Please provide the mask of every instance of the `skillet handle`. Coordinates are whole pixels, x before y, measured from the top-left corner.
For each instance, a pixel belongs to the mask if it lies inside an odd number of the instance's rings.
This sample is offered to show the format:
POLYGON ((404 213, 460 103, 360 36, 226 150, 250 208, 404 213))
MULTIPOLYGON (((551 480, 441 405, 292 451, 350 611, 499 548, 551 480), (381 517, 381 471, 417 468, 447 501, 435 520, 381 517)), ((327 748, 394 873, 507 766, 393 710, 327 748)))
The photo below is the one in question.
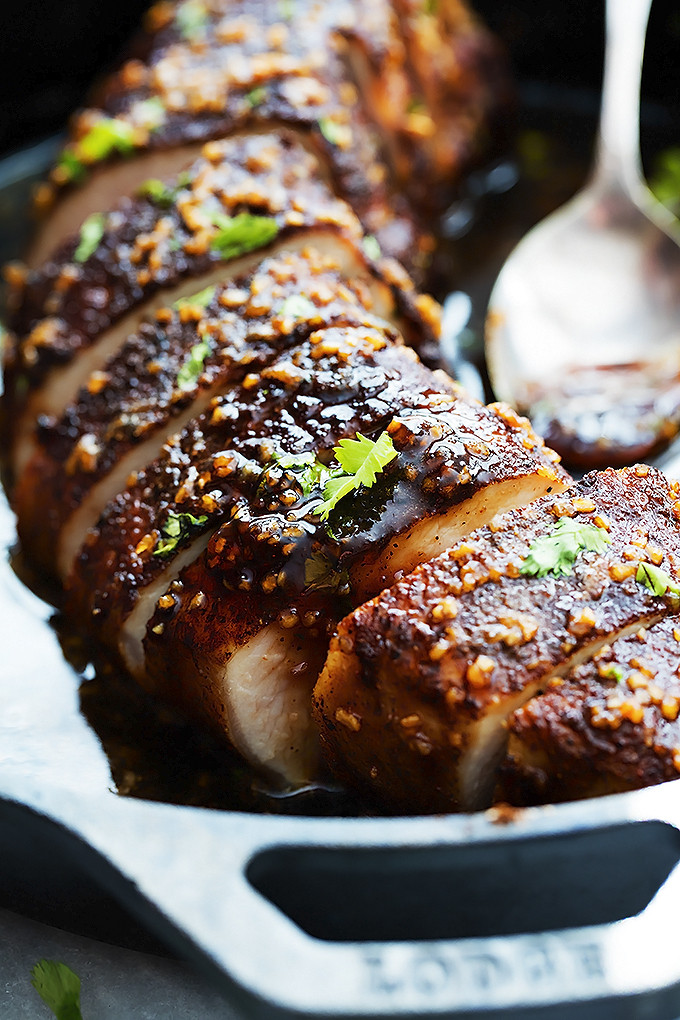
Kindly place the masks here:
POLYGON ((204 946, 236 981, 253 995, 247 1015, 262 1018, 338 1018, 459 1017, 526 1019, 527 1014, 559 1020, 582 1016, 587 1003, 588 1018, 644 1015, 627 1011, 641 1008, 657 1019, 680 1014, 680 956, 675 939, 667 936, 675 929, 680 903, 680 866, 672 874, 649 906, 640 915, 614 923, 554 932, 437 941, 348 943, 321 941, 304 933, 253 890, 245 876, 231 892, 232 921, 238 936, 227 944, 204 946))

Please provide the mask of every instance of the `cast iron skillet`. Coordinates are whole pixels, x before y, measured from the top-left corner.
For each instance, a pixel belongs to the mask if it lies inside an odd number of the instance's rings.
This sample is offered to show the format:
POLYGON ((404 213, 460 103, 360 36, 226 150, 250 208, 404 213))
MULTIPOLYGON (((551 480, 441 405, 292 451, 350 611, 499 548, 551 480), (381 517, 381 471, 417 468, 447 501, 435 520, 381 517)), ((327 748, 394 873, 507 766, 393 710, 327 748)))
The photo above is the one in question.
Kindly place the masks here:
MULTIPOLYGON (((120 796, 114 789, 107 757, 78 707, 80 678, 65 661, 46 605, 21 584, 5 554, 0 563, 0 894, 0 900, 35 916, 125 944, 132 939, 127 910, 164 944, 208 973, 245 1015, 256 1017, 438 1017, 667 1018, 680 1014, 680 951, 673 933, 680 911, 680 780, 633 794, 518 812, 400 819, 287 817, 179 806, 120 796)), ((6 160, 0 185, 1 239, 13 254, 25 222, 25 184, 51 157, 54 141, 6 160)), ((575 137, 587 146, 597 99, 577 91, 533 92, 530 85, 523 98, 535 101, 529 127, 554 122, 556 109, 571 152, 575 137)), ((481 294, 516 234, 546 212, 540 205, 507 222, 490 260, 481 270, 471 241, 467 289, 481 294)), ((0 502, 0 541, 5 551, 15 542, 12 518, 4 501, 0 502)), ((549 193, 553 205, 578 185, 578 170, 549 193)), ((513 204, 504 196, 486 199, 496 238, 498 202, 513 204)), ((649 122, 663 133, 663 111, 652 106, 649 122)))

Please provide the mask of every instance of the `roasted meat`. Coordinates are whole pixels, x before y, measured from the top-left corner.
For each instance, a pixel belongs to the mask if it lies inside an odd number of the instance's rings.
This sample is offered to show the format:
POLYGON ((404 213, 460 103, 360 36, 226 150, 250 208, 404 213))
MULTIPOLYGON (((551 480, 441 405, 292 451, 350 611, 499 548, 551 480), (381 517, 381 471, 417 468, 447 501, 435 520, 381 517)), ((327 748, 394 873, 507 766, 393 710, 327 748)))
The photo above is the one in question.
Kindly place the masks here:
MULTIPOLYGON (((519 741, 525 736, 527 772, 533 746, 545 739, 543 763, 552 758, 557 729, 539 707, 522 706, 618 638, 627 638, 677 610, 677 598, 645 583, 646 574, 663 569, 669 593, 680 577, 680 491, 658 472, 642 467, 590 475, 562 496, 547 496, 526 508, 500 516, 351 614, 340 625, 314 696, 324 743, 339 772, 394 806, 411 811, 473 809, 489 805, 506 749, 508 718, 519 741)), ((544 695, 553 709, 561 688, 544 695)))
MULTIPOLYGON (((280 743, 281 726, 290 729, 286 691, 306 683, 307 713, 295 709, 300 725, 295 748, 315 742, 309 724, 309 694, 326 648, 329 631, 348 605, 376 593, 400 571, 409 570, 502 509, 566 487, 566 476, 526 423, 504 408, 487 408, 466 399, 452 382, 420 365, 415 354, 369 315, 354 324, 358 311, 349 304, 345 325, 326 323, 315 312, 313 332, 303 321, 299 333, 281 338, 279 355, 211 399, 207 409, 167 443, 161 454, 108 505, 77 556, 69 582, 71 613, 88 620, 103 640, 119 650, 129 670, 153 690, 177 695, 185 707, 204 708, 244 751, 247 740, 234 736, 232 718, 245 715, 231 700, 238 676, 257 672, 252 663, 276 640, 282 662, 265 674, 269 699, 284 714, 270 725, 270 751, 280 743), (325 522, 317 513, 334 449, 342 439, 388 434, 397 454, 371 487, 340 503, 325 522), (168 682, 168 662, 183 663, 168 682)), ((308 763, 312 755, 305 750, 296 757, 308 763)))
POLYGON ((187 0, 181 4, 157 3, 147 15, 145 33, 137 42, 134 56, 102 86, 93 104, 75 119, 68 144, 40 197, 40 208, 50 211, 34 247, 31 260, 37 266, 91 214, 112 206, 112 196, 132 193, 146 178, 167 178, 186 168, 197 156, 202 143, 231 135, 289 128, 320 159, 339 196, 348 200, 367 232, 377 237, 385 252, 417 265, 429 247, 422 225, 423 214, 438 214, 450 202, 462 175, 489 146, 489 138, 498 136, 499 112, 507 108, 507 83, 496 43, 459 0, 422 5, 375 0, 367 5, 354 0, 332 0, 323 4, 305 0, 282 4, 248 0, 187 0))
POLYGON ((508 750, 498 794, 502 799, 523 804, 561 801, 645 787, 680 776, 680 724, 677 719, 680 705, 680 618, 674 613, 649 626, 642 625, 631 634, 617 638, 586 663, 562 677, 549 678, 544 693, 510 716, 508 750))

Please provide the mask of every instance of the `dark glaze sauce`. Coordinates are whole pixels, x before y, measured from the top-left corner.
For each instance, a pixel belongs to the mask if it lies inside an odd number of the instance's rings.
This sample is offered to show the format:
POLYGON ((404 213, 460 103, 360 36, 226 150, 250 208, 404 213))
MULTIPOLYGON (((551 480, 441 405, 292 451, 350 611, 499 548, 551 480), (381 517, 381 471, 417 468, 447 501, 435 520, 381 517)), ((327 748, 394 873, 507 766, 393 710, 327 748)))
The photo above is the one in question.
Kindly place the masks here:
POLYGON ((572 370, 565 373, 559 388, 551 387, 549 396, 538 393, 530 408, 526 410, 537 430, 551 447, 558 451, 567 463, 585 470, 608 465, 617 467, 648 460, 667 446, 677 434, 680 427, 680 377, 660 378, 648 364, 633 363, 623 365, 599 366, 572 370))

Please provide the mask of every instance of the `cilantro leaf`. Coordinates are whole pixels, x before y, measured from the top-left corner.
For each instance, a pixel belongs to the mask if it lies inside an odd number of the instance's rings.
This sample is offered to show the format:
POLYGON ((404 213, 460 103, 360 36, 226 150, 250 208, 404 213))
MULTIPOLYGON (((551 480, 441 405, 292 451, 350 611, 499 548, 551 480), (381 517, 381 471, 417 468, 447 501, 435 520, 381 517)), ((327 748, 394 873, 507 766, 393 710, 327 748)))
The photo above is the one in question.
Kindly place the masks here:
POLYGON ((615 664, 611 664, 599 673, 602 678, 615 680, 617 683, 621 683, 624 679, 624 672, 621 666, 615 664))
POLYGON ((134 147, 134 129, 128 122, 112 118, 101 118, 77 144, 77 155, 84 163, 93 163, 103 160, 115 152, 126 154, 131 152, 134 147))
POLYGON ((196 383, 204 368, 205 361, 212 351, 212 346, 207 338, 203 337, 200 342, 193 346, 187 358, 179 370, 177 376, 177 386, 181 389, 191 389, 196 383))
POLYGON ((196 306, 205 308, 212 302, 217 288, 216 285, 211 285, 193 295, 181 298, 174 302, 172 308, 179 310, 183 307, 190 306, 196 306))
POLYGON ((382 253, 380 245, 376 238, 372 235, 366 235, 362 241, 362 248, 367 257, 375 261, 381 257, 382 253))
POLYGON ((611 543, 611 538, 603 529, 568 517, 559 518, 551 535, 542 536, 532 543, 529 552, 520 569, 520 573, 527 576, 543 577, 551 572, 556 576, 567 576, 571 574, 574 562, 581 551, 603 552, 606 546, 611 543))
POLYGON ((320 552, 308 558, 305 562, 305 587, 308 592, 314 591, 327 590, 335 591, 346 588, 349 584, 349 576, 347 571, 339 569, 337 563, 324 553, 320 552))
POLYGON ((82 1020, 80 1005, 80 978, 68 967, 63 963, 42 959, 31 970, 32 984, 44 1002, 50 1009, 58 1020, 82 1020))
POLYGON ((318 314, 318 309, 310 299, 301 294, 291 295, 284 300, 279 310, 279 315, 285 317, 289 316, 294 319, 309 318, 318 314))
POLYGON ((333 473, 328 467, 318 460, 315 454, 310 452, 294 455, 276 452, 273 458, 278 465, 285 470, 293 471, 302 490, 303 496, 308 496, 317 488, 324 484, 333 473))
POLYGON ((342 147, 347 140, 348 136, 348 129, 346 125, 341 124, 329 117, 319 118, 318 125, 322 135, 331 145, 342 147))
POLYGON ((165 538, 160 541, 154 550, 153 555, 162 556, 173 552, 181 540, 189 536, 194 529, 202 527, 208 520, 207 514, 196 517, 189 513, 177 513, 171 510, 168 514, 168 518, 161 530, 165 538))
POLYGON ((313 511, 323 520, 327 520, 330 513, 341 500, 361 486, 368 488, 374 484, 378 475, 398 456, 391 438, 387 432, 383 432, 375 442, 358 433, 355 439, 343 439, 333 450, 343 472, 329 478, 324 487, 324 501, 313 511))
POLYGON ((86 173, 85 167, 83 163, 71 149, 64 149, 60 155, 57 164, 58 167, 67 181, 77 182, 83 179, 86 173))
POLYGON ((167 185, 161 180, 157 178, 149 178, 140 185, 136 192, 139 197, 147 197, 161 208, 171 208, 176 202, 179 192, 188 186, 191 182, 191 176, 187 171, 178 175, 174 187, 167 185))
POLYGON ((293 18, 295 9, 294 0, 279 0, 277 7, 279 16, 288 22, 293 18))
POLYGON ((175 18, 175 24, 184 39, 191 40, 203 33, 208 23, 208 12, 205 5, 199 0, 187 0, 178 8, 175 18))
POLYGON ((651 591, 653 595, 661 597, 666 595, 670 595, 680 599, 680 587, 669 574, 659 568, 651 563, 641 562, 638 567, 636 574, 636 581, 651 591))
POLYGON ((94 213, 85 219, 81 227, 79 238, 79 242, 73 256, 76 261, 80 263, 87 261, 97 248, 103 236, 105 227, 105 216, 100 213, 94 213))
POLYGON ((665 205, 677 215, 680 211, 680 148, 676 147, 663 151, 657 158, 653 174, 649 182, 650 189, 659 201, 665 205))
POLYGON ((262 104, 266 97, 267 92, 265 88, 261 86, 258 86, 247 93, 245 97, 252 109, 262 104))
POLYGON ((214 218, 214 223, 220 230, 211 242, 211 250, 219 252, 223 259, 230 259, 264 246, 269 243, 277 236, 280 228, 273 217, 258 216, 248 213, 240 213, 233 217, 221 214, 217 214, 214 218))

